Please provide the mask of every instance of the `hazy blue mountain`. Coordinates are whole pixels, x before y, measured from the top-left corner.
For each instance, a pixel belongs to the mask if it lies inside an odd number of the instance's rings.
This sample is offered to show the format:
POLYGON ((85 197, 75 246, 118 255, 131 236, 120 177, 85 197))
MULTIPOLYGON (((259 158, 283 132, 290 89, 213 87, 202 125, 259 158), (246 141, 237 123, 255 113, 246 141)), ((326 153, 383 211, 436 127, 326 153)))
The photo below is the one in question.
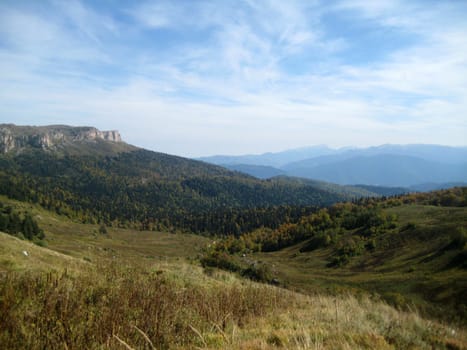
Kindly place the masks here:
POLYGON ((268 179, 277 176, 286 174, 283 170, 269 166, 259 165, 237 164, 230 165, 228 164, 223 164, 222 166, 230 170, 236 171, 250 175, 260 179, 268 179))
POLYGON ((431 190, 445 188, 451 183, 461 183, 467 181, 466 169, 467 157, 467 147, 452 147, 448 146, 415 144, 411 145, 387 145, 365 148, 350 148, 332 149, 325 146, 317 146, 259 155, 231 156, 218 156, 201 158, 205 161, 225 166, 230 169, 234 169, 259 178, 268 178, 279 174, 342 184, 359 184, 377 186, 399 187, 399 189, 378 189, 376 193, 402 193, 408 191, 431 190), (417 185, 421 187, 408 188, 417 185))
POLYGON ((313 166, 348 159, 359 156, 372 156, 384 154, 398 155, 415 157, 436 162, 457 164, 466 162, 467 158, 467 147, 455 147, 436 145, 413 144, 409 145, 396 145, 388 144, 366 148, 348 148, 333 149, 323 145, 292 149, 280 152, 255 155, 247 155, 233 156, 219 155, 199 158, 199 160, 218 165, 257 165, 270 166, 286 170, 291 167, 296 167, 295 162, 306 162, 306 166, 313 166))
POLYGON ((336 150, 323 145, 317 145, 319 146, 314 146, 288 150, 274 153, 267 153, 256 155, 245 155, 235 156, 219 155, 197 158, 200 160, 210 163, 220 165, 236 165, 240 164, 245 165, 259 165, 276 167, 280 167, 288 163, 325 155, 331 155, 346 151, 347 149, 336 150))
POLYGON ((330 155, 323 155, 297 161, 291 161, 280 168, 288 172, 298 168, 302 169, 307 168, 314 167, 325 164, 334 163, 356 157, 367 156, 390 155, 396 155, 414 157, 423 159, 429 161, 452 164, 461 164, 467 162, 467 147, 455 147, 432 145, 384 145, 380 146, 361 149, 353 149, 347 150, 330 155))
POLYGON ((416 157, 387 154, 372 156, 358 156, 337 161, 314 164, 309 159, 305 162, 296 163, 286 166, 287 175, 309 178, 341 184, 364 184, 369 185, 403 187, 411 186, 423 183, 433 183, 460 182, 467 181, 467 162, 462 164, 450 164, 430 161, 416 157))
POLYGON ((373 155, 387 154, 409 156, 420 158, 427 160, 436 162, 458 164, 467 162, 467 147, 454 147, 438 145, 410 144, 412 145, 393 145, 389 144, 387 145, 383 145, 376 147, 371 147, 366 149, 350 151, 346 153, 370 156, 373 155))

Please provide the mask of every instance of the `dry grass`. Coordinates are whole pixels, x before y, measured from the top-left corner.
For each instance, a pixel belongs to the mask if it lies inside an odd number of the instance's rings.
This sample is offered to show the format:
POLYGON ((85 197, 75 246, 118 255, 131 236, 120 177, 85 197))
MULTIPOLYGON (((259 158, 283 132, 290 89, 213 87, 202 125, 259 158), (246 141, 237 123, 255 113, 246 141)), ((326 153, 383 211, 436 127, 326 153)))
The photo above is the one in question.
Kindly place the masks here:
MULTIPOLYGON (((359 299, 349 295, 338 298, 317 295, 310 297, 294 295, 295 304, 290 306, 285 310, 278 310, 273 314, 255 319, 253 324, 246 325, 241 329, 232 328, 222 333, 236 335, 227 338, 227 342, 210 344, 206 348, 253 349, 415 349, 467 349, 467 342, 465 330, 453 329, 441 324, 423 319, 414 312, 401 312, 379 301, 374 301, 366 297, 359 299)), ((213 334, 203 336, 209 339, 221 339, 213 334)))
POLYGON ((422 319, 415 313, 401 312, 381 302, 365 297, 358 299, 350 295, 337 298, 319 295, 305 296, 277 288, 241 280, 228 273, 213 270, 208 277, 199 267, 183 263, 152 266, 144 270, 114 264, 92 269, 75 276, 64 273, 9 273, 1 277, 0 290, 0 344, 7 349, 125 349, 273 349, 277 348, 296 349, 466 349, 465 332, 422 319))
POLYGON ((3 276, 0 285, 0 344, 7 349, 52 349, 65 347, 69 349, 102 348, 114 348, 123 341, 135 348, 150 347, 149 338, 157 349, 199 345, 199 336, 192 331, 197 328, 201 335, 215 328, 224 329, 229 322, 240 326, 245 324, 253 317, 263 316, 279 307, 285 306, 287 292, 252 283, 226 283, 214 280, 204 285, 203 279, 212 279, 203 276, 199 268, 193 266, 190 278, 174 277, 180 266, 183 275, 187 274, 188 265, 171 267, 171 271, 154 268, 143 271, 134 268, 110 265, 72 277, 64 272, 42 274, 26 273, 9 273, 3 276))

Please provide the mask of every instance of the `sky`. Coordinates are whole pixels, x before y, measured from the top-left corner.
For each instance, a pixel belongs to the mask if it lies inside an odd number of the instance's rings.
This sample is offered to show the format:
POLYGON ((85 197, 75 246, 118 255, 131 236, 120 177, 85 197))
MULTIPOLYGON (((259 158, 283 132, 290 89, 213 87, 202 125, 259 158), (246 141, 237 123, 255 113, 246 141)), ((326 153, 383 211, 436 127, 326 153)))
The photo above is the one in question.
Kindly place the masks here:
POLYGON ((152 150, 191 157, 224 154, 260 153, 321 144, 333 147, 420 143, 467 146, 467 0, 461 0, 321 0, 174 0, 170 1, 0 0, 0 122, 21 125, 42 125, 57 124, 94 126, 102 130, 119 130, 126 142, 152 150))

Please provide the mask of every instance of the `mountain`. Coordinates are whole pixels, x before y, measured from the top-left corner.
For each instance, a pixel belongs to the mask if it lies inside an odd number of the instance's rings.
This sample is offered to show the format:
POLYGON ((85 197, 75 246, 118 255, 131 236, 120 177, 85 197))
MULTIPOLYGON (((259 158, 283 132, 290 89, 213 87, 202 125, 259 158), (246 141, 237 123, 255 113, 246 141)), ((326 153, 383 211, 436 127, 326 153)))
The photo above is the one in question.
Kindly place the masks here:
POLYGON ((461 164, 446 164, 429 161, 419 158, 407 156, 392 155, 365 156, 359 156, 340 161, 311 166, 304 162, 296 163, 287 167, 287 172, 289 175, 316 179, 342 184, 353 184, 357 183, 370 185, 404 187, 430 182, 434 183, 454 181, 462 181, 467 180, 467 163, 461 164))
MULTIPOLYGON (((322 146, 254 156, 244 156, 249 161, 258 163, 246 166, 234 163, 245 160, 242 156, 205 158, 206 161, 224 161, 224 166, 238 170, 256 177, 266 178, 276 176, 276 174, 319 180, 343 185, 354 184, 389 187, 407 187, 416 186, 409 190, 433 190, 447 187, 450 183, 463 183, 467 181, 467 147, 453 147, 434 145, 388 145, 359 149, 341 149, 333 150, 322 146), (273 156, 281 159, 280 165, 273 168, 261 169, 256 167, 269 162, 273 156), (287 155, 292 155, 288 160, 287 155)), ((375 193, 405 193, 396 188, 392 190, 388 189, 375 189, 375 193)))
POLYGON ((393 145, 389 144, 375 147, 371 147, 364 149, 346 151, 342 154, 354 156, 373 156, 387 154, 405 156, 415 157, 434 162, 453 164, 465 163, 467 160, 467 147, 454 147, 438 145, 415 144, 405 145, 393 145))
POLYGON ((258 155, 249 155, 231 156, 221 155, 197 158, 200 160, 210 163, 220 165, 255 165, 276 167, 281 167, 286 164, 291 162, 298 161, 314 157, 327 155, 337 154, 347 149, 335 150, 323 145, 293 149, 274 153, 270 152, 258 155))
POLYGON ((236 225, 238 214, 247 217, 256 215, 264 218, 255 222, 273 221, 283 216, 290 217, 291 209, 258 210, 254 208, 267 208, 283 206, 320 206, 357 197, 346 190, 341 192, 335 187, 330 191, 310 183, 273 179, 262 181, 253 177, 202 162, 141 149, 124 143, 117 132, 102 132, 94 128, 84 127, 76 128, 65 126, 37 127, 18 127, 10 124, 0 126, 4 154, 0 156, 0 193, 16 199, 39 203, 44 207, 84 222, 101 222, 125 226, 137 223, 144 228, 175 227, 188 229, 197 232, 242 232, 242 226, 236 225), (229 218, 228 228, 222 218, 229 218), (238 210, 251 211, 245 213, 238 210))
POLYGON ((210 163, 220 165, 255 165, 270 166, 285 170, 294 163, 303 161, 316 165, 338 161, 360 156, 371 156, 387 154, 417 157, 427 160, 436 162, 457 164, 464 162, 467 158, 467 147, 454 147, 438 145, 413 144, 405 145, 398 145, 386 144, 386 145, 364 148, 359 148, 347 147, 335 149, 322 145, 292 149, 274 153, 270 152, 256 155, 243 155, 235 156, 219 155, 197 158, 200 160, 210 163))
POLYGON ((88 152, 94 153, 109 154, 132 150, 136 148, 123 142, 121 136, 118 131, 114 130, 110 131, 101 131, 93 127, 73 127, 62 125, 40 126, 19 126, 12 124, 0 124, 0 154, 12 153, 19 153, 25 150, 32 149, 39 149, 57 152, 64 152, 68 154, 88 152))

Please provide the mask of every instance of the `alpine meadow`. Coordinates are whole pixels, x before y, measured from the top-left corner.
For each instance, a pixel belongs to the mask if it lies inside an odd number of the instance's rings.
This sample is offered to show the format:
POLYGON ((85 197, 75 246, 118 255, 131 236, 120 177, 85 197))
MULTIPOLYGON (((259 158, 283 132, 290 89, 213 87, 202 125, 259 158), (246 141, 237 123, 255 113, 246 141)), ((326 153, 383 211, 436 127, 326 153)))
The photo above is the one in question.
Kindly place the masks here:
POLYGON ((226 349, 239 350, 306 349, 414 349, 467 350, 467 3, 462 1, 260 0, 137 0, 4 1, 0 5, 0 349, 226 349))

